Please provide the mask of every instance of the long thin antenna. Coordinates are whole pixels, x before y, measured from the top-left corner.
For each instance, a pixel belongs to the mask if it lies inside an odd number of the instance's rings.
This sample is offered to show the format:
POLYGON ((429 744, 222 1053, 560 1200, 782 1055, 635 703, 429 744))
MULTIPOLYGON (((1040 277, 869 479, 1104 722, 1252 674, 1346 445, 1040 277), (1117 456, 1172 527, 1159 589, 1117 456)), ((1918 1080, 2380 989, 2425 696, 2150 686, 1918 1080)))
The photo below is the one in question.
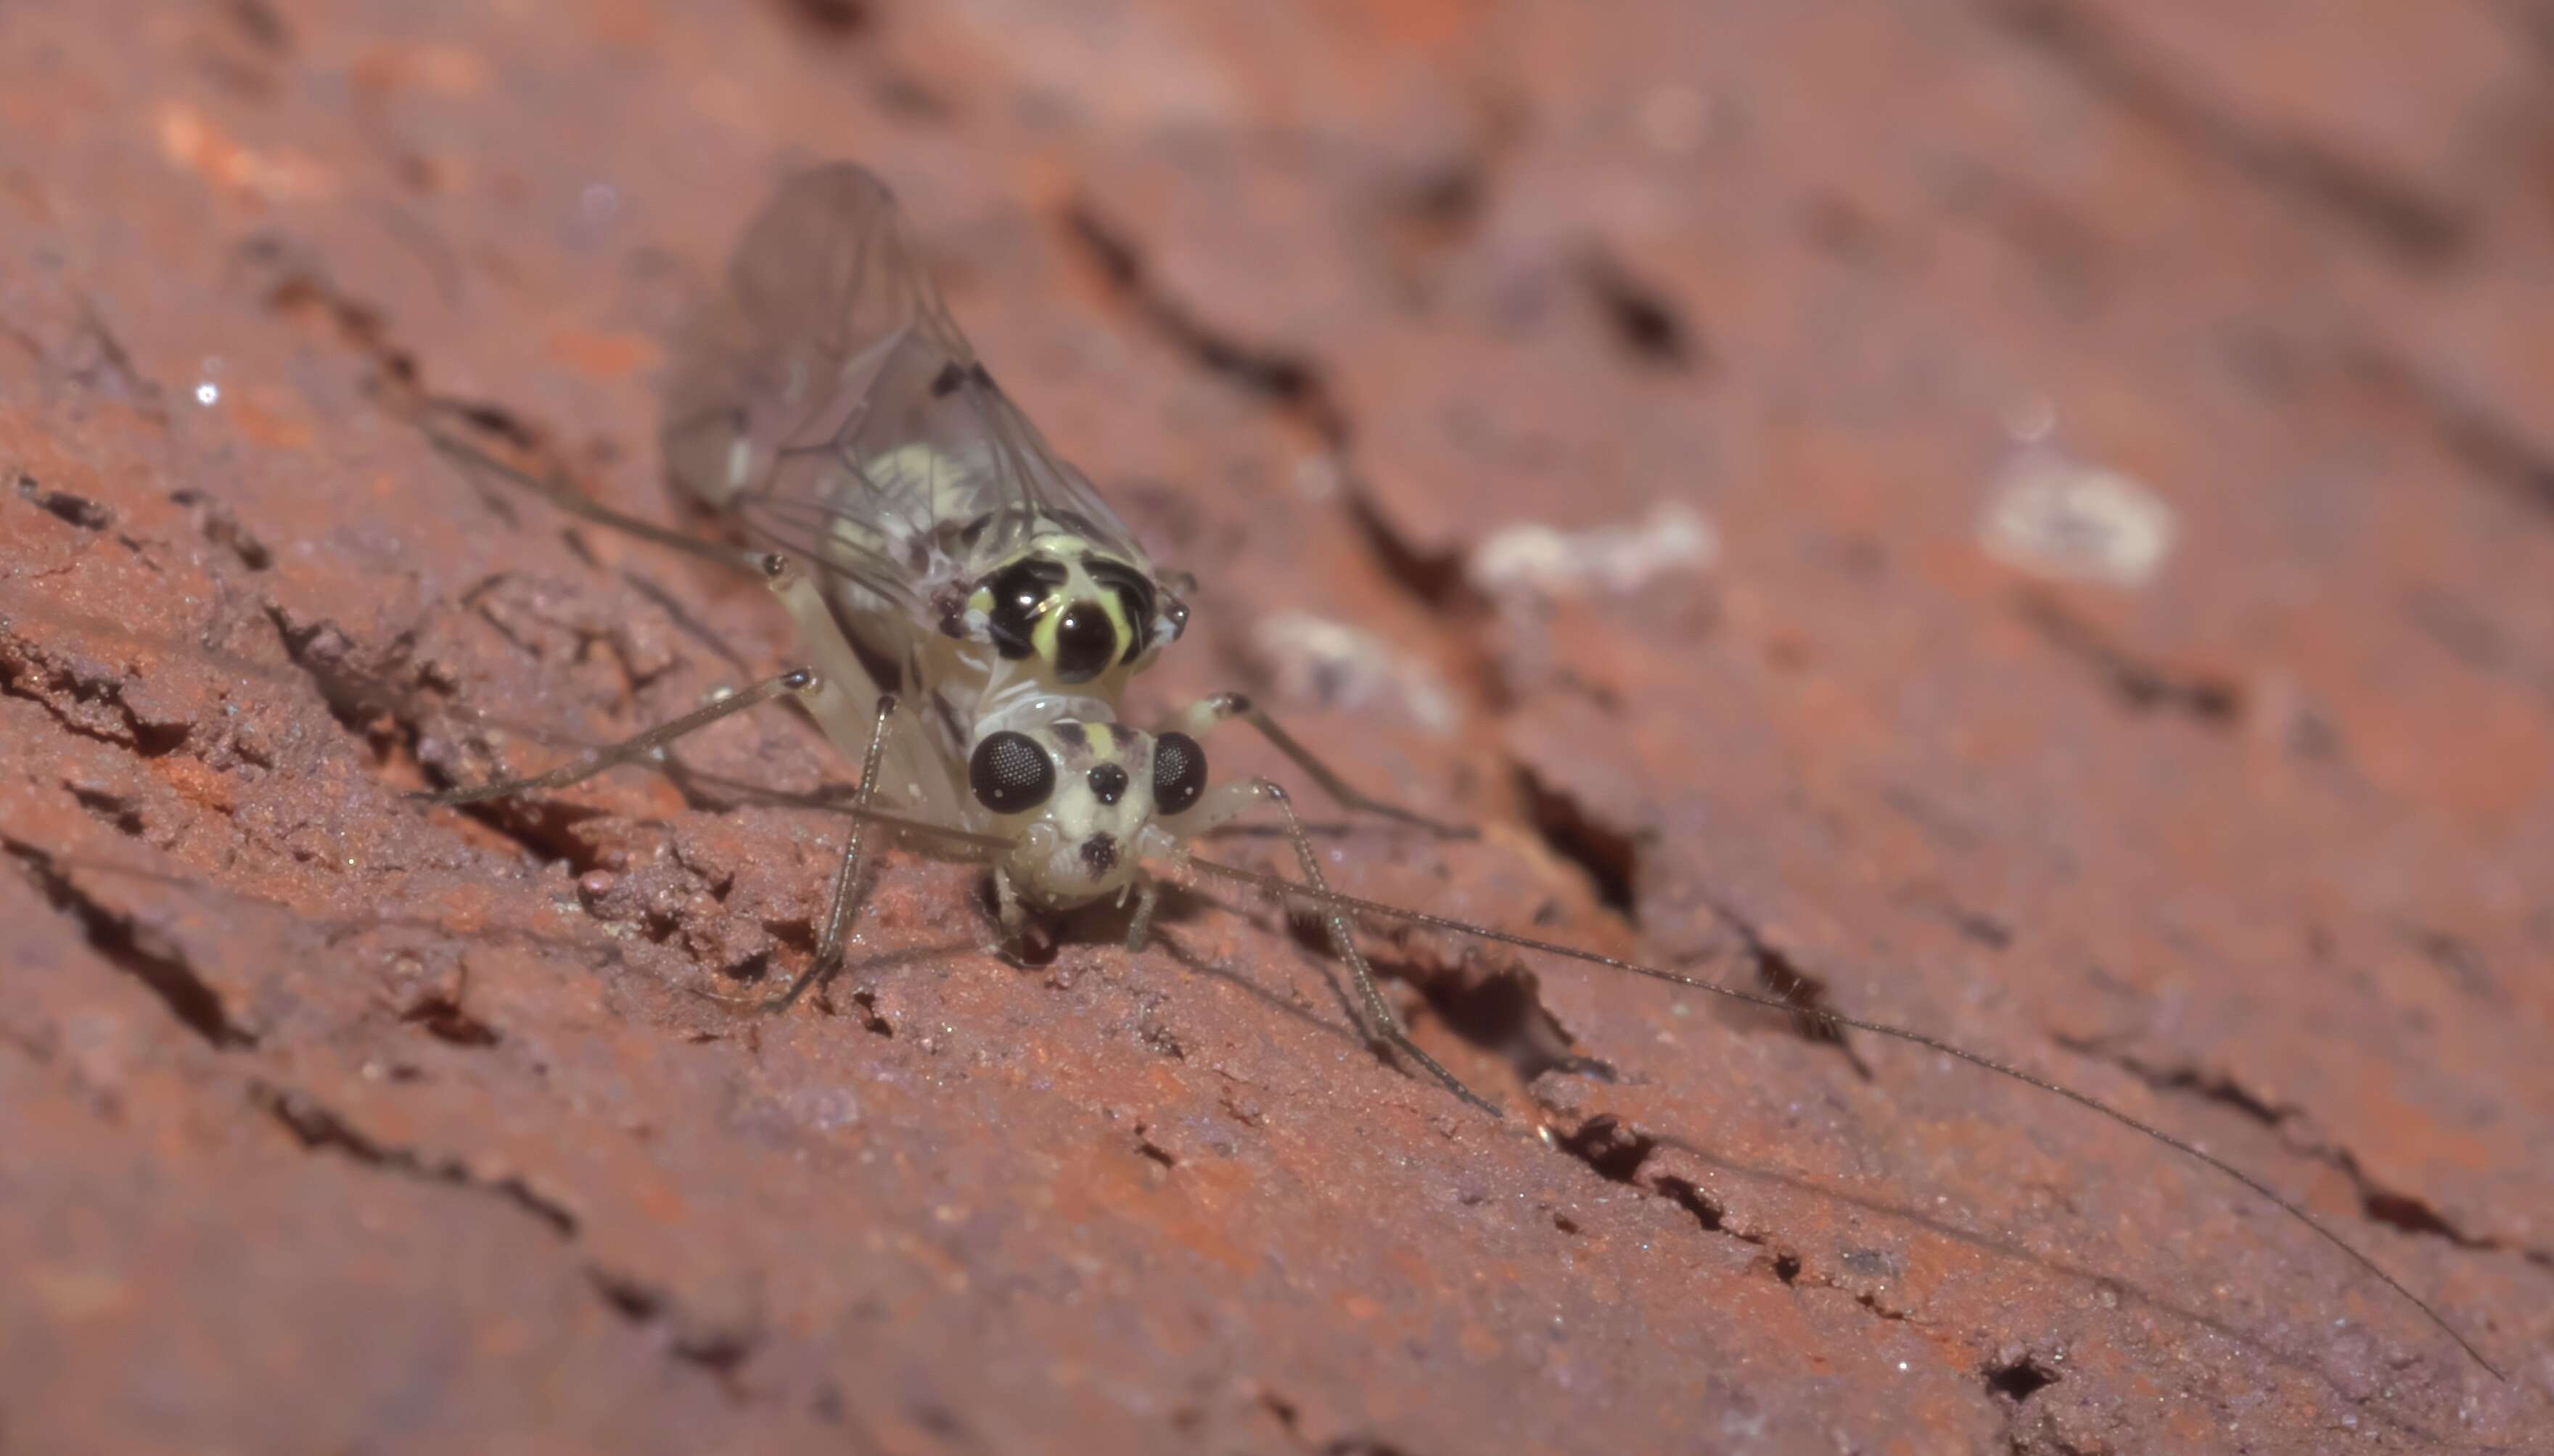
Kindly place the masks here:
POLYGON ((1928 1034, 1813 1008, 1589 951, 1331 891, 1319 891, 1279 876, 1191 856, 1184 859, 1187 866, 1293 899, 1314 902, 1329 908, 1405 922, 1622 971, 1733 1000, 1911 1043, 2069 1100, 2164 1145, 2238 1182, 2313 1231, 2415 1307, 2461 1348, 2480 1367, 2505 1386, 2509 1378, 2437 1310, 2344 1238, 2265 1183, 2218 1157, 2082 1092, 2001 1061, 1957 1047, 1928 1034))
POLYGON ((758 575, 761 552, 700 539, 669 527, 607 507, 575 492, 565 482, 541 478, 505 462, 474 445, 425 421, 418 426, 432 447, 464 469, 485 472, 515 488, 538 496, 568 513, 730 568, 758 575))

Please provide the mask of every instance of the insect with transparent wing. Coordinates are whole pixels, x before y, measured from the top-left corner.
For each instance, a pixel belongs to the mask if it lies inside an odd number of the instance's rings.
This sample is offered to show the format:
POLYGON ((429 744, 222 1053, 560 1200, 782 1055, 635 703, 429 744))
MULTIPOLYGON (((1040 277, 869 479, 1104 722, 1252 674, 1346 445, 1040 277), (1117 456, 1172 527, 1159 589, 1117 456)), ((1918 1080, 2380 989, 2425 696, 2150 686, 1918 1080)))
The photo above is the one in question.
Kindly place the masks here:
POLYGON ((1352 935, 1351 918, 1398 921, 1612 969, 1915 1044, 2067 1099, 2202 1163, 2285 1211, 2408 1300, 2491 1374, 2502 1378, 2471 1341, 2365 1254, 2261 1180, 2187 1142, 2052 1080, 1928 1036, 1561 945, 1335 892, 1284 789, 1266 778, 1211 784, 1201 736, 1230 719, 1245 720, 1348 809, 1457 833, 1355 790, 1239 694, 1213 695, 1146 732, 1119 722, 1126 686, 1184 632, 1183 579, 1160 571, 1084 476, 1050 449, 966 342, 907 244, 889 191, 865 169, 842 164, 794 177, 750 227, 731 267, 724 305, 706 315, 675 371, 659 441, 669 476, 687 496, 734 520, 751 545, 730 551, 595 504, 563 484, 515 471, 439 432, 437 446, 587 518, 763 574, 797 625, 812 662, 545 774, 425 796, 455 806, 566 785, 654 752, 706 725, 785 696, 800 700, 834 742, 863 761, 852 823, 810 967, 764 1007, 783 1011, 837 968, 858 904, 862 860, 872 827, 901 831, 990 865, 1003 936, 1017 948, 1038 914, 1129 897, 1128 949, 1145 945, 1163 882, 1147 861, 1244 883, 1316 912, 1351 976, 1368 1033, 1471 1106, 1499 1112, 1408 1038, 1352 935), (1280 815, 1302 881, 1203 859, 1190 843, 1264 804, 1280 815))
MULTIPOLYGON (((723 305, 703 315, 669 390, 661 445, 670 478, 697 503, 733 517, 752 545, 739 559, 764 574, 798 627, 814 662, 555 773, 437 796, 454 805, 559 785, 645 754, 702 726, 787 694, 799 698, 838 746, 864 759, 859 807, 988 856, 1005 940, 1019 946, 1037 914, 1131 895, 1130 946, 1145 941, 1160 888, 1142 861, 1184 855, 1187 841, 1267 803, 1279 809, 1310 882, 1327 887, 1285 792, 1267 779, 1210 785, 1202 735, 1234 718, 1250 724, 1349 809, 1457 833, 1354 790, 1240 693, 1212 695, 1149 733, 1122 725, 1119 704, 1129 681, 1182 634, 1190 612, 1177 591, 1084 476, 1057 454, 992 380, 915 260, 886 187, 859 167, 834 166, 794 177, 750 227, 732 265, 723 305)), ((1407 1038, 1342 921, 1333 916, 1332 942, 1351 968, 1370 1031, 1468 1102, 1494 1110, 1407 1038)), ((857 905, 864 835, 857 827, 834 887, 816 961, 774 1004, 783 1008, 834 969, 857 905)), ((701 543, 601 509, 543 482, 523 480, 579 513, 693 550, 701 543)), ((492 465, 461 442, 437 436, 446 450, 492 465)))

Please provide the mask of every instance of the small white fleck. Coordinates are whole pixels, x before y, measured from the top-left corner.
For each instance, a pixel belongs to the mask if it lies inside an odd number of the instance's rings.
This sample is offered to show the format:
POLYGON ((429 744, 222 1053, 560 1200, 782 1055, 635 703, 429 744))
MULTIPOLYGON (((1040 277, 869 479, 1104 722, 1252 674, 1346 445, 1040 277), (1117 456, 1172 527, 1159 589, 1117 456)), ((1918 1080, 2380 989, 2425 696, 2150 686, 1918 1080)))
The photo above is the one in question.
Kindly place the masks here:
POLYGON ((2169 504, 2147 485, 2120 472, 2080 462, 2048 447, 2031 446, 2018 453, 1995 478, 1978 529, 1978 543, 1987 554, 2028 573, 2048 578, 2102 582, 2124 587, 2140 586, 2153 577, 2171 551, 2176 533, 2175 515, 2169 504))
POLYGON ((1695 507, 1681 502, 1663 502, 1637 522, 1604 524, 1573 532, 1532 522, 1509 526, 1480 541, 1466 561, 1466 575, 1472 585, 1489 596, 1531 595, 1555 600, 1599 591, 1627 595, 1669 571, 1706 571, 1720 555, 1718 533, 1695 507))
POLYGON ((2005 420, 2006 429, 2013 440, 2022 444, 2036 444, 2046 440, 2053 432, 2058 419, 2054 401, 2044 394, 2033 394, 2018 402, 2007 410, 2005 420))
POLYGON ((216 403, 220 396, 219 387, 208 379, 195 386, 194 396, 200 405, 210 406, 216 403))
POLYGON ((1411 722, 1435 733, 1451 732, 1456 714, 1451 692, 1432 665, 1361 628, 1304 612, 1280 612, 1265 617, 1252 633, 1251 644, 1281 698, 1348 712, 1394 701, 1411 722))
POLYGON ((1899 1371, 1903 1373, 1910 1369, 1910 1362, 1902 1361, 1897 1363, 1899 1371))

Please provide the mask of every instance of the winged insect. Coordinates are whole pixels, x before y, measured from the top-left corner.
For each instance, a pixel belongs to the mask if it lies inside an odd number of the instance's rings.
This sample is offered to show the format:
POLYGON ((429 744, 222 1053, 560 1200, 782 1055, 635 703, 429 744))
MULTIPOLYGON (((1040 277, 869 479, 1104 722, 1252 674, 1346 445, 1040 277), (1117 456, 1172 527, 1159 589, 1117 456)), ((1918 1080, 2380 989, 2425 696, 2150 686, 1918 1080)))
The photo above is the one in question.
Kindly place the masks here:
POLYGON ((1913 1030, 1334 890, 1286 790, 1268 778, 1212 782, 1202 739, 1225 722, 1246 722, 1345 807, 1449 834, 1460 833, 1354 789, 1242 694, 1212 694, 1145 730, 1122 722, 1126 686, 1184 633, 1186 579, 1160 570, 1084 475, 1051 449, 967 342, 907 242, 889 190, 862 168, 840 164, 797 175, 746 230, 720 305, 704 316, 670 384, 659 445, 672 482, 695 502, 730 518, 746 545, 727 549, 597 505, 563 483, 513 470, 449 434, 438 446, 583 516, 762 575, 794 620, 808 660, 744 691, 542 774, 424 796, 454 806, 563 786, 653 753, 710 723, 785 697, 801 702, 834 742, 863 763, 853 821, 810 966, 763 1006, 780 1012, 836 970, 858 910, 862 862, 880 827, 989 865, 1003 937, 1016 949, 1040 916, 1110 898, 1132 903, 1125 944, 1144 946, 1164 884, 1199 873, 1249 886, 1316 914, 1352 983, 1367 1035, 1468 1104, 1495 1117, 1500 1112, 1415 1044, 1378 988, 1351 922, 1396 921, 1646 978, 1914 1045, 2062 1097, 2204 1165, 2295 1218, 2417 1308, 2496 1379, 2505 1379, 2468 1338, 2364 1253, 2262 1180, 2184 1140, 2041 1075, 1913 1030), (1263 807, 1277 815, 1303 877, 1296 880, 1196 855, 1193 841, 1263 807))

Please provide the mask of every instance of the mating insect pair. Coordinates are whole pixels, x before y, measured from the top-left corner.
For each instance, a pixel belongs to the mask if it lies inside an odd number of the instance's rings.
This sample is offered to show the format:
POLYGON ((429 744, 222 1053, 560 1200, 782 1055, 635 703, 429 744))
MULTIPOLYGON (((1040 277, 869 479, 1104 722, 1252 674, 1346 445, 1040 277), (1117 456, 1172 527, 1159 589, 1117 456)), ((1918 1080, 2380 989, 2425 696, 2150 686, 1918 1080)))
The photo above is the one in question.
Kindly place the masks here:
MULTIPOLYGON (((814 963, 773 1005, 783 1009, 835 969, 855 915, 868 827, 881 822, 989 861, 1004 938, 1016 949, 1033 931, 1032 917, 1115 896, 1134 900, 1127 944, 1144 944, 1161 888, 1144 861, 1187 861, 1187 842, 1265 804, 1281 815, 1311 889, 1329 888, 1285 790, 1265 778, 1211 785, 1202 735, 1233 719, 1249 724, 1346 806, 1450 834, 1456 832, 1355 791, 1240 693, 1212 695, 1148 733, 1119 722, 1126 685, 1185 631, 1184 579, 1165 577, 1085 477, 1050 449, 978 359, 910 251, 887 189, 863 168, 839 165, 796 177, 752 225, 734 262, 724 308, 704 315, 671 390, 660 446, 674 483, 703 505, 731 515, 754 545, 727 551, 598 507, 551 483, 504 472, 585 516, 762 573, 796 623, 813 662, 549 774, 431 796, 458 805, 563 785, 650 753, 696 728, 786 695, 797 697, 836 743, 864 763, 848 848, 832 887, 814 963)), ((1411 1041, 1379 990, 1342 915, 1329 915, 1331 942, 1351 970, 1370 1032, 1473 1106, 1497 1111, 1411 1041)), ((437 442, 475 467, 495 465, 459 440, 437 442)))
MULTIPOLYGON (((671 383, 660 443, 670 478, 694 501, 729 517, 747 543, 727 548, 599 506, 564 484, 516 471, 440 432, 436 444, 471 468, 499 474, 589 519, 764 576, 796 623, 810 663, 545 774, 428 796, 454 806, 564 785, 637 760, 709 724, 786 696, 802 703, 832 740, 863 763, 845 853, 833 878, 813 963, 766 1006, 783 1010, 837 968, 858 909, 863 855, 881 828, 990 866, 1003 935, 1017 948, 1040 915, 1107 898, 1131 900, 1127 945, 1145 944, 1163 882, 1147 863, 1241 881, 1317 913, 1351 974, 1368 1033, 1469 1104, 1498 1112, 1408 1038, 1353 937, 1351 919, 1394 920, 1648 977, 1683 988, 1799 1014, 1794 1001, 1334 891, 1284 789, 1264 778, 1212 784, 1202 736, 1234 718, 1249 724, 1344 806, 1448 834, 1457 832, 1359 793, 1239 694, 1213 695, 1146 732, 1119 721, 1126 686, 1184 632, 1187 580, 1159 570, 1087 480, 1051 450, 975 356, 906 243, 887 189, 862 168, 839 165, 795 177, 751 227, 733 262, 724 303, 702 319, 671 383), (1303 877, 1291 880, 1199 857, 1191 841, 1265 804, 1281 818, 1303 877)), ((2497 1378, 2475 1344, 2355 1247, 2259 1179, 2186 1142, 2068 1087, 1915 1031, 1815 1010, 1819 1021, 1913 1043, 2068 1099, 2208 1166, 2291 1215, 2404 1297, 2497 1378)))

